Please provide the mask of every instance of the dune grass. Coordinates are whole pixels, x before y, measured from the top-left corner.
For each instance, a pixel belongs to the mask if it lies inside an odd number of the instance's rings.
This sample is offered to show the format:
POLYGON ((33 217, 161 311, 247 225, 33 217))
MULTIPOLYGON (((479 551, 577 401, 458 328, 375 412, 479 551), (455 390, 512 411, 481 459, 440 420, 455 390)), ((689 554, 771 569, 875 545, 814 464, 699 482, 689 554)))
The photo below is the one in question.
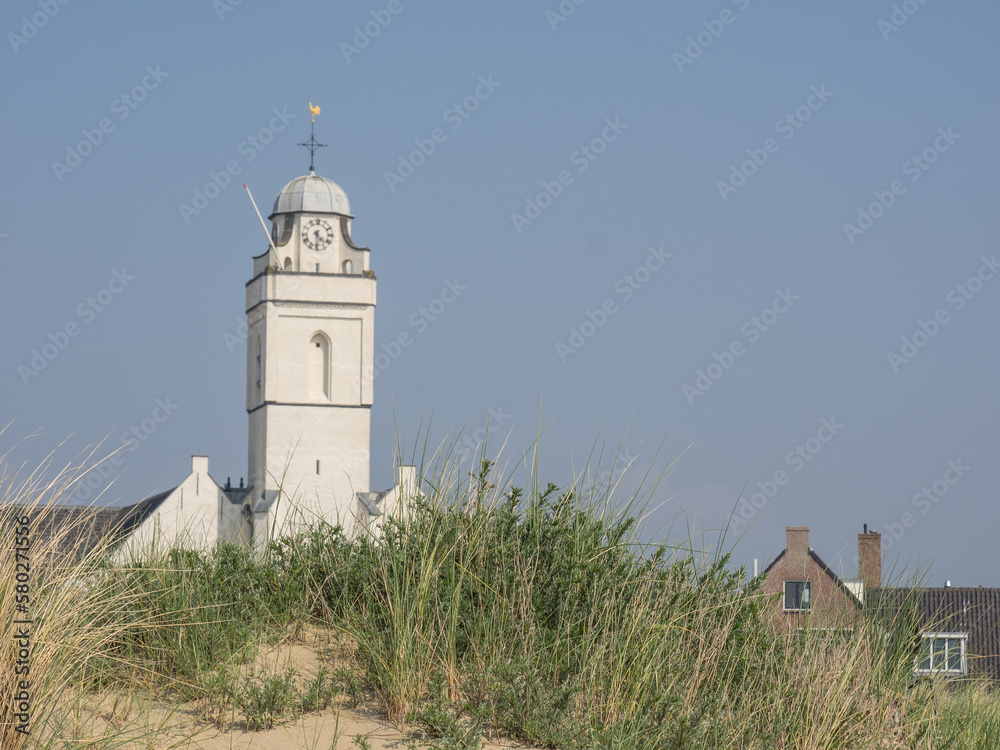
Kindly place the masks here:
MULTIPOLYGON (((640 542, 641 497, 618 498, 613 485, 515 486, 487 459, 468 477, 447 460, 424 468, 423 495, 411 499, 405 516, 385 521, 378 534, 348 538, 341 529, 318 523, 306 533, 273 542, 263 554, 224 544, 209 552, 175 549, 114 565, 100 545, 82 560, 32 570, 31 738, 17 732, 16 703, 16 572, 9 534, 0 568, 0 614, 4 638, 0 648, 0 748, 197 746, 167 731, 170 717, 151 709, 152 703, 198 701, 206 720, 258 731, 343 700, 368 702, 411 729, 414 743, 441 748, 480 747, 484 737, 503 737, 552 748, 991 748, 1000 746, 1000 703, 988 686, 913 682, 910 643, 873 619, 790 637, 775 635, 767 621, 773 603, 723 554, 640 542), (320 628, 346 646, 340 661, 313 675, 257 671, 256 653, 307 628, 320 628)), ((4 474, 0 529, 10 529, 26 511, 37 525, 52 498, 66 492, 77 475, 65 469, 49 482, 41 469, 25 478, 4 474)), ((48 559, 55 550, 33 549, 35 559, 48 559)))
POLYGON ((89 689, 95 684, 92 664, 105 661, 129 690, 130 695, 102 708, 112 726, 127 707, 131 710, 151 678, 140 666, 123 659, 117 643, 142 622, 129 614, 140 592, 120 590, 111 595, 99 586, 101 562, 107 550, 98 542, 91 546, 90 554, 79 560, 65 552, 67 539, 85 537, 94 517, 82 515, 61 526, 41 543, 36 540, 34 532, 52 523, 60 498, 69 497, 82 472, 79 465, 53 470, 51 457, 33 471, 12 467, 7 456, 0 457, 0 533, 4 534, 0 567, 0 747, 14 749, 24 747, 73 747, 76 739, 93 748, 115 747, 115 735, 152 736, 159 727, 135 727, 133 731, 106 733, 103 726, 95 731, 83 703, 99 701, 89 689))

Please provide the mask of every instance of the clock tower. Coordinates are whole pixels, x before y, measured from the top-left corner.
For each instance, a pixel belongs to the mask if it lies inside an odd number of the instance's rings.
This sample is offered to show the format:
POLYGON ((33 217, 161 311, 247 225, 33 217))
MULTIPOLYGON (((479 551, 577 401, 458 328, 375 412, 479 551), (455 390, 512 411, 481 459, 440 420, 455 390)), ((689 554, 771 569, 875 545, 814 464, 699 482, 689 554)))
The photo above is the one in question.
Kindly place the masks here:
POLYGON ((363 514, 358 493, 369 493, 370 414, 373 397, 373 336, 376 279, 370 268, 370 249, 357 246, 351 238, 352 215, 346 194, 335 182, 316 175, 311 165, 309 174, 293 179, 278 193, 271 215, 273 241, 266 252, 254 258, 253 278, 246 284, 247 340, 247 408, 249 416, 249 474, 255 545, 321 518, 353 535, 363 514))

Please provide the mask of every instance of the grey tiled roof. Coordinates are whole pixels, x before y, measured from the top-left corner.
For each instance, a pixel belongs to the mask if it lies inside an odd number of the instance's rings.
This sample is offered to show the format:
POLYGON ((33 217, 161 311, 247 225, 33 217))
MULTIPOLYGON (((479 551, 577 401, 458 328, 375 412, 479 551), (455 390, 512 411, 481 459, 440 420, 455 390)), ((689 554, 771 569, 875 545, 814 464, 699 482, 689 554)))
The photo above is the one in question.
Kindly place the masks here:
POLYGON ((133 531, 154 511, 160 506, 163 502, 176 488, 174 488, 151 496, 134 505, 121 509, 121 513, 114 530, 116 537, 115 542, 121 541, 133 531))
POLYGON ((229 487, 222 490, 231 503, 241 505, 246 502, 252 488, 235 488, 229 487))
POLYGON ((58 508, 41 510, 36 509, 28 513, 30 521, 30 536, 33 550, 47 553, 45 562, 54 563, 75 562, 91 551, 116 524, 121 512, 120 508, 94 508, 83 506, 64 506, 58 508))
MULTIPOLYGON (((34 558, 38 564, 71 564, 78 561, 97 547, 102 540, 114 545, 120 542, 160 505, 173 490, 169 490, 149 497, 138 503, 125 507, 109 507, 65 505, 49 507, 32 507, 28 511, 31 546, 36 555, 44 555, 44 559, 34 558)), ((15 514, 10 514, 10 521, 15 514)))
POLYGON ((899 619, 898 613, 908 613, 916 619, 912 625, 915 636, 925 631, 968 633, 967 651, 970 674, 1000 681, 1000 589, 994 588, 888 588, 874 589, 866 595, 865 608, 883 616, 899 619))
POLYGON ((383 511, 381 504, 384 499, 392 490, 384 490, 375 492, 358 492, 357 497, 363 505, 370 516, 375 517, 382 515, 383 511))

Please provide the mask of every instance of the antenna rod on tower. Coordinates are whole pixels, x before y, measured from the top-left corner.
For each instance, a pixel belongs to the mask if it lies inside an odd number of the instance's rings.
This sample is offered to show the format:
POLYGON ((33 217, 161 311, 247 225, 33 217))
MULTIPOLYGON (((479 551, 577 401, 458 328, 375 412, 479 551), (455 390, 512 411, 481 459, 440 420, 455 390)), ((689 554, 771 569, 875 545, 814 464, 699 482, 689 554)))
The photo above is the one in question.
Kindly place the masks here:
POLYGON ((268 239, 270 250, 274 255, 275 266, 277 263, 277 259, 278 255, 271 234, 268 230, 250 190, 247 184, 243 184, 246 190, 263 229, 268 239))

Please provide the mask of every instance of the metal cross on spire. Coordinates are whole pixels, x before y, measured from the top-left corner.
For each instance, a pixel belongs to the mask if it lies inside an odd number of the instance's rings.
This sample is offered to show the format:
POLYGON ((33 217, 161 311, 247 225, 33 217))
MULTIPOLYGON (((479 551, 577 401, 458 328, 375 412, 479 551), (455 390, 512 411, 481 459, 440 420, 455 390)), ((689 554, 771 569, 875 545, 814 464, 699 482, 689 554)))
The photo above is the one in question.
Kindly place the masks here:
POLYGON ((320 106, 314 106, 310 101, 309 108, 311 115, 311 134, 310 141, 296 144, 310 149, 310 173, 315 174, 314 161, 314 157, 315 151, 319 148, 328 146, 325 144, 317 142, 314 135, 314 129, 315 117, 320 114, 320 106))

